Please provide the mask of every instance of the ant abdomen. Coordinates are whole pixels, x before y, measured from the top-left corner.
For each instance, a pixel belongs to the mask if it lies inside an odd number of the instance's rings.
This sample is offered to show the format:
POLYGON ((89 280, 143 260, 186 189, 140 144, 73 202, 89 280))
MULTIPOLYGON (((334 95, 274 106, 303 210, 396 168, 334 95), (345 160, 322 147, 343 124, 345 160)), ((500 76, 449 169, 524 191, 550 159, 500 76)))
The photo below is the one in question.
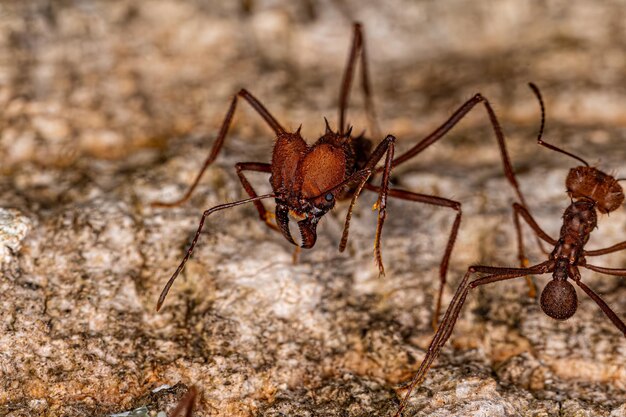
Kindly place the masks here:
POLYGON ((577 310, 578 302, 576 292, 572 284, 568 280, 553 279, 543 289, 540 300, 541 307, 545 314, 556 320, 566 320, 573 316, 577 310))

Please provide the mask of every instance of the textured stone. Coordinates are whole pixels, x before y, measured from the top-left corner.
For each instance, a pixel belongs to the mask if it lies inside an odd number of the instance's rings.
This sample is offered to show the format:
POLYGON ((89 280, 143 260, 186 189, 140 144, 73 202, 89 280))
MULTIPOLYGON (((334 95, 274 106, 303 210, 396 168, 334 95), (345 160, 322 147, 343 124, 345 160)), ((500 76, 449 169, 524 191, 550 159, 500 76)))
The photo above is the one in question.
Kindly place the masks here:
POLYGON ((25 216, 17 209, 0 209, 0 265, 7 263, 14 258, 14 254, 18 252, 21 246, 21 242, 26 236, 32 227, 32 224, 29 218, 25 216))

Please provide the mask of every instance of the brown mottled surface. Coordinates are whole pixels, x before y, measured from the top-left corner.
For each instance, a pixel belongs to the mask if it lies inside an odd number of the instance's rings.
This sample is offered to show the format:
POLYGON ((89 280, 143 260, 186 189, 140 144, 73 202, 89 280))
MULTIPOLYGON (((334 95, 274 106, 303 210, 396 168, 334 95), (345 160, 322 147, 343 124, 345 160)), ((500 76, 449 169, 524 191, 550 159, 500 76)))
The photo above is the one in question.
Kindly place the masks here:
MULTIPOLYGON (((243 104, 224 150, 189 203, 177 209, 152 209, 149 201, 179 197, 205 158, 232 94, 243 86, 253 91, 288 129, 303 123, 303 135, 313 141, 324 130, 323 115, 335 125, 338 87, 350 38, 350 21, 356 17, 365 24, 375 96, 384 133, 395 133, 403 150, 436 126, 477 90, 491 99, 506 131, 520 183, 540 224, 554 236, 567 203, 563 182, 572 161, 533 144, 539 121, 537 103, 525 83, 537 82, 549 107, 546 139, 578 153, 609 173, 626 174, 626 9, 621 2, 470 1, 430 2, 283 1, 106 1, 46 2, 3 1, 0 11, 0 253, 0 415, 103 415, 147 405, 153 413, 173 406, 190 383, 202 393, 197 416, 382 416, 391 414, 397 404, 396 390, 417 369, 432 334, 430 323, 439 261, 453 217, 452 211, 391 201, 382 242, 387 276, 379 280, 372 254, 375 214, 369 210, 376 197, 367 193, 356 208, 348 254, 337 253, 345 203, 321 222, 317 247, 302 254, 299 265, 291 265, 292 247, 258 221, 254 207, 234 209, 211 218, 194 255, 159 315, 153 310, 159 291, 181 258, 204 208, 244 197, 232 165, 238 161, 269 161, 272 141, 269 129, 243 104), (179 384, 173 389, 150 393, 159 386, 179 384)), ((576 317, 561 323, 548 319, 527 295, 523 279, 482 288, 470 297, 448 346, 422 387, 414 394, 407 416, 625 416, 626 412, 626 340, 583 293, 576 317)), ((477 109, 446 139, 394 174, 399 187, 462 200, 464 216, 444 302, 449 302, 455 284, 470 263, 514 265, 516 261, 510 205, 514 196, 503 178, 497 149, 483 109, 477 109)), ((626 318, 626 280, 586 272, 584 278, 622 318, 626 318)), ((600 248, 626 239, 626 211, 622 208, 601 218, 588 247, 600 248)), ((358 91, 349 117, 358 133, 366 124, 358 91)), ((604 256, 597 264, 626 268, 626 253, 604 256)), ((532 262, 544 259, 531 238, 527 239, 532 262)), ((251 179, 262 191, 268 189, 267 178, 260 174, 251 179)))

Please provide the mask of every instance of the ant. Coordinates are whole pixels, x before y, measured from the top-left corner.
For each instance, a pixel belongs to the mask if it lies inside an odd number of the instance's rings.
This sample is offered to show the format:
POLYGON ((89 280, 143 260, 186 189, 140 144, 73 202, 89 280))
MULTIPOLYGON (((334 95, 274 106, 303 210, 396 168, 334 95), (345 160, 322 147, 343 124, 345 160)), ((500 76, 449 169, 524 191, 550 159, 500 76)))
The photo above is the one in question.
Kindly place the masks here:
POLYGON ((181 399, 175 408, 170 415, 170 417, 191 417, 194 407, 195 401, 198 395, 197 390, 194 386, 191 386, 185 395, 181 399))
POLYGON ((179 200, 172 202, 155 202, 152 206, 163 207, 179 206, 188 200, 208 167, 217 157, 224 143, 240 98, 249 104, 275 133, 275 141, 271 163, 253 162, 239 162, 235 166, 240 182, 250 198, 212 207, 204 212, 192 242, 179 266, 166 284, 156 305, 159 311, 170 288, 190 257, 200 235, 206 218, 214 212, 249 203, 254 203, 261 220, 271 229, 281 233, 287 241, 297 246, 289 230, 289 218, 296 220, 300 231, 302 248, 312 248, 316 241, 317 224, 325 214, 335 206, 336 200, 351 199, 347 213, 339 248, 340 252, 345 251, 353 207, 363 189, 378 193, 378 199, 374 207, 378 212, 373 255, 381 276, 385 274, 381 253, 380 244, 388 197, 454 209, 456 214, 439 269, 440 286, 432 326, 436 328, 449 261, 461 221, 461 204, 455 200, 388 187, 391 169, 411 159, 439 140, 463 118, 478 102, 485 105, 501 151, 505 172, 509 172, 513 185, 517 188, 504 143, 504 136, 489 102, 479 94, 465 102, 438 128, 404 153, 394 159, 395 137, 388 134, 371 152, 372 142, 363 135, 352 137, 352 128, 346 128, 346 112, 356 64, 360 57, 361 83, 368 121, 374 136, 379 136, 369 79, 364 36, 361 24, 355 23, 353 27, 353 39, 340 90, 338 131, 333 131, 326 119, 325 133, 311 146, 300 136, 300 127, 294 132, 287 131, 271 114, 258 99, 243 88, 234 96, 210 153, 192 184, 179 200), (273 193, 258 195, 244 175, 246 171, 269 173, 273 193), (262 200, 271 198, 275 199, 275 225, 262 200), (380 187, 371 183, 373 176, 382 173, 380 187), (384 165, 377 166, 384 156, 384 165))
MULTIPOLYGON (((617 179, 591 166, 583 159, 542 140, 545 123, 545 107, 539 89, 531 82, 529 86, 537 98, 541 109, 541 124, 537 139, 539 145, 574 158, 584 165, 570 169, 566 181, 567 192, 571 200, 563 215, 563 221, 558 240, 551 237, 539 226, 524 203, 514 203, 513 207, 520 259, 524 264, 525 258, 519 217, 521 216, 532 229, 537 237, 555 247, 549 255, 548 260, 529 267, 514 268, 477 265, 469 267, 458 288, 428 348, 427 353, 411 383, 395 415, 399 417, 406 405, 413 389, 422 382, 435 359, 450 336, 469 291, 483 285, 536 274, 552 273, 552 279, 543 289, 540 299, 540 307, 546 315, 557 320, 567 320, 576 313, 578 301, 575 289, 569 279, 577 285, 594 301, 617 328, 626 336, 626 325, 597 294, 582 281, 579 266, 603 274, 626 277, 626 269, 608 268, 587 264, 586 256, 598 256, 626 249, 626 241, 599 250, 585 250, 584 247, 588 241, 591 233, 597 226, 597 212, 607 214, 619 208, 625 199, 624 192, 618 182, 625 179, 617 179), (470 281, 470 277, 476 272, 488 275, 470 281)), ((517 188, 517 194, 522 195, 517 188)))

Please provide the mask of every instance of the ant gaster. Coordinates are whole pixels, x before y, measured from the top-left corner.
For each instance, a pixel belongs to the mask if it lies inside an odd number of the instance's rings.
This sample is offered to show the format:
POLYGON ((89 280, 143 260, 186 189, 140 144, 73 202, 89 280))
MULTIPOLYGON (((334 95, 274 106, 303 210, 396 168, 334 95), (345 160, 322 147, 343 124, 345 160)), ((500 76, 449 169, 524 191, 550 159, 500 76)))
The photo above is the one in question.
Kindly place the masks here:
POLYGON ((346 110, 348 106, 350 90, 357 62, 360 57, 361 83, 367 115, 373 136, 379 137, 369 80, 365 45, 361 24, 354 23, 352 44, 344 74, 339 97, 339 123, 337 132, 331 130, 327 120, 325 133, 312 145, 308 145, 300 135, 300 127, 294 132, 287 131, 254 96, 243 88, 233 98, 211 152, 192 184, 182 198, 172 203, 157 202, 152 205, 164 207, 178 206, 188 200, 208 167, 217 157, 223 145, 233 118, 239 98, 244 99, 261 117, 273 131, 276 138, 271 163, 253 162, 236 163, 236 168, 239 179, 250 198, 216 206, 204 212, 193 240, 184 258, 162 291, 156 309, 160 308, 171 286, 191 255, 207 217, 217 211, 252 202, 257 209, 260 219, 272 229, 278 231, 292 244, 296 244, 289 230, 289 217, 296 219, 301 236, 301 247, 312 248, 316 241, 317 222, 335 205, 336 200, 351 198, 339 247, 342 252, 347 244, 349 226, 353 208, 362 189, 378 193, 377 203, 378 215, 374 246, 374 254, 380 275, 384 275, 380 241, 386 214, 387 196, 456 210, 456 215, 439 269, 440 285, 432 326, 436 326, 450 257, 461 221, 461 204, 456 201, 436 196, 389 188, 389 180, 391 169, 411 159, 439 140, 479 103, 483 103, 489 116, 501 151, 505 172, 511 172, 511 180, 516 187, 500 126, 488 101, 478 93, 462 105, 438 128, 404 153, 394 159, 395 139, 392 135, 386 136, 373 151, 371 141, 362 136, 352 137, 350 128, 346 129, 346 110), (246 177, 244 171, 269 173, 273 193, 258 196, 246 177), (276 225, 261 200, 274 198, 276 225), (382 173, 380 187, 371 183, 373 175, 382 173), (376 166, 384 155, 386 160, 382 166, 376 166))
POLYGON ((400 416, 414 388, 423 381, 433 362, 450 336, 469 291, 480 286, 496 282, 537 274, 552 273, 552 279, 543 289, 540 299, 540 306, 545 314, 557 320, 567 320, 575 314, 578 306, 578 301, 575 289, 570 280, 578 286, 594 301, 617 328, 626 336, 626 325, 597 294, 582 281, 579 267, 586 268, 603 274, 626 277, 626 269, 608 268, 587 264, 586 256, 598 256, 626 249, 626 241, 598 250, 585 250, 584 247, 588 241, 591 233, 597 226, 597 212, 607 214, 621 207, 625 197, 623 190, 615 178, 590 165, 583 159, 542 140, 545 122, 545 107, 540 93, 537 87, 531 83, 530 87, 538 99, 541 109, 541 125, 537 140, 538 144, 576 159, 584 164, 570 170, 565 182, 571 203, 564 212, 563 221, 558 240, 552 238, 539 226, 524 203, 513 203, 514 218, 518 239, 518 248, 520 259, 524 264, 525 258, 519 217, 521 216, 532 229, 538 238, 554 246, 554 250, 549 255, 548 260, 533 266, 519 268, 497 267, 477 265, 469 268, 458 288, 430 344, 426 355, 410 384, 395 417, 400 416), (469 280, 474 273, 482 273, 488 275, 473 280, 469 280))

